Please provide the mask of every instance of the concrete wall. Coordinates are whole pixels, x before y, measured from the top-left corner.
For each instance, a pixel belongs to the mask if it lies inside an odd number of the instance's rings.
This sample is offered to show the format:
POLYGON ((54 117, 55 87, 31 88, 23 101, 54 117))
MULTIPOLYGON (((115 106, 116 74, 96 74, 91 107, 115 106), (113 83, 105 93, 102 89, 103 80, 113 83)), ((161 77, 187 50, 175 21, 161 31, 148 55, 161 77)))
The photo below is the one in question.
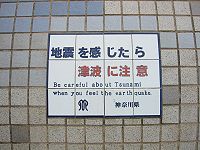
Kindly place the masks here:
POLYGON ((116 0, 112 1, 73 1, 63 2, 57 1, 49 2, 45 0, 6 0, 1 0, 0 5, 0 150, 47 150, 80 150, 84 149, 91 150, 121 150, 146 149, 144 150, 158 149, 169 150, 173 149, 190 150, 200 149, 199 136, 199 92, 200 38, 200 1, 120 1, 116 0), (162 118, 115 118, 111 119, 97 118, 74 119, 60 118, 51 119, 46 117, 46 81, 48 33, 66 33, 73 31, 77 31, 81 32, 88 31, 104 31, 159 32, 161 39, 161 53, 163 78, 163 114, 162 118))

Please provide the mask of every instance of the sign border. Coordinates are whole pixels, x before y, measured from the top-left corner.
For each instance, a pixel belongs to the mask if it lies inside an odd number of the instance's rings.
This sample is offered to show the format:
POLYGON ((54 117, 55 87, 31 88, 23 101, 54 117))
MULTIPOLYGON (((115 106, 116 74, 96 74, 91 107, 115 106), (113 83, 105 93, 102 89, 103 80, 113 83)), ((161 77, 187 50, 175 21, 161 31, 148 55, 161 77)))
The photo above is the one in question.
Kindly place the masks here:
POLYGON ((162 108, 163 103, 162 100, 162 74, 161 57, 160 39, 160 33, 158 32, 121 32, 117 32, 113 31, 115 32, 71 32, 63 33, 56 32, 58 33, 52 32, 48 33, 48 40, 47 57, 47 64, 46 81, 46 114, 47 118, 161 118, 162 116, 163 111, 162 108), (71 115, 49 115, 48 112, 49 105, 48 100, 48 87, 49 63, 49 56, 50 40, 50 36, 53 35, 103 35, 106 34, 156 34, 158 38, 158 50, 159 60, 159 64, 160 72, 159 70, 160 76, 160 115, 118 115, 114 116, 96 115, 83 115, 79 116, 71 115))

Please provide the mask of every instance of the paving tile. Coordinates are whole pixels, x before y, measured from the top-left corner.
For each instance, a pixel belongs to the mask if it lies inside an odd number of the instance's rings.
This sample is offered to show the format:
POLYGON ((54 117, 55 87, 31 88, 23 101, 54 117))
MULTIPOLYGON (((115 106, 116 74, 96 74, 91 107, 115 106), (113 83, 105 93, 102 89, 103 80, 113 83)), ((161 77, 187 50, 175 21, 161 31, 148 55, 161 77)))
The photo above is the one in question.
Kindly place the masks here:
POLYGON ((10 67, 10 63, 11 53, 10 51, 0 51, 0 68, 9 68, 10 67))
POLYGON ((0 87, 3 86, 9 86, 9 70, 0 70, 0 87))
POLYGON ((48 138, 49 140, 47 141, 52 142, 65 142, 65 127, 61 126, 51 126, 49 127, 48 128, 48 138))
POLYGON ((12 142, 28 142, 30 141, 29 132, 29 127, 27 126, 20 126, 22 125, 18 126, 12 125, 11 129, 12 131, 12 142))
POLYGON ((106 126, 105 129, 105 142, 113 142, 117 143, 118 142, 122 142, 122 127, 118 126, 113 127, 115 126, 106 126))
POLYGON ((47 49, 48 39, 48 34, 46 33, 33 33, 32 36, 31 45, 31 49, 47 49))
POLYGON ((200 33, 195 33, 196 42, 197 46, 197 48, 200 48, 200 33))
POLYGON ((68 144, 68 149, 76 150, 80 150, 84 149, 84 144, 68 144))
POLYGON ((51 14, 54 15, 67 15, 67 13, 68 3, 66 2, 52 2, 52 10, 51 14))
POLYGON ((105 14, 120 14, 121 13, 120 2, 121 1, 105 1, 105 14))
POLYGON ((123 16, 123 20, 124 30, 140 30, 139 19, 139 17, 137 16, 123 16))
POLYGON ((134 150, 140 150, 141 149, 141 145, 136 143, 137 144, 133 144, 129 143, 131 144, 124 144, 124 149, 127 150, 132 150, 134 146, 134 150))
POLYGON ((112 125, 122 124, 122 119, 112 119, 110 118, 105 120, 105 124, 112 125))
POLYGON ((18 16, 32 16, 33 6, 33 2, 20 2, 19 4, 18 2, 17 15, 18 16))
POLYGON ((161 58, 162 62, 161 60, 162 66, 178 66, 178 59, 177 50, 161 50, 161 58))
POLYGON ((163 68, 162 71, 162 81, 163 85, 178 85, 178 68, 163 68))
POLYGON ((137 119, 133 118, 134 119, 130 118, 132 119, 124 119, 124 124, 127 125, 134 125, 141 124, 141 119, 137 119))
POLYGON ((84 125, 84 119, 76 118, 75 119, 73 118, 70 119, 69 117, 67 120, 67 124, 70 125, 84 125))
POLYGON ((7 89, 0 89, 0 96, 1 94, 0 101, 0 106, 4 106, 9 105, 9 90, 7 89))
POLYGON ((0 49, 11 49, 11 48, 12 34, 0 34, 0 49))
POLYGON ((191 33, 178 33, 178 36, 179 48, 194 48, 194 41, 193 34, 191 33))
POLYGON ((30 141, 33 142, 47 142, 47 127, 45 126, 31 126, 30 129, 30 141))
POLYGON ((162 88, 163 98, 162 96, 163 100, 163 104, 179 104, 179 99, 180 97, 179 90, 178 86, 165 86, 162 88))
POLYGON ((189 105, 182 105, 181 108, 181 123, 190 122, 197 122, 198 120, 198 106, 196 105, 191 105, 187 104, 189 105))
POLYGON ((66 31, 67 29, 67 17, 51 17, 51 26, 50 30, 53 31, 66 31))
POLYGON ((200 17, 199 16, 197 17, 193 17, 194 25, 195 31, 200 31, 200 17))
POLYGON ((14 34, 14 39, 13 48, 16 49, 29 49, 29 45, 30 41, 29 43, 30 36, 29 32, 28 34, 14 34))
POLYGON ((174 20, 173 16, 158 16, 159 28, 159 30, 175 30, 174 20))
MULTIPOLYGON (((63 118, 48 118, 48 124, 52 124, 53 125, 57 124, 60 125, 60 124, 64 125, 65 123, 65 119, 63 118)), ((46 100, 46 99, 45 98, 45 100, 46 100)), ((46 106, 46 103, 45 104, 46 106)))
POLYGON ((136 1, 122 1, 123 7, 123 14, 139 14, 138 6, 138 2, 136 1))
POLYGON ((15 16, 16 7, 16 3, 1 3, 0 16, 15 16))
POLYGON ((160 119, 158 118, 144 118, 143 120, 143 124, 159 124, 160 123, 160 119))
POLYGON ((86 5, 84 1, 70 1, 70 10, 69 11, 70 15, 85 15, 86 6, 84 5, 86 5))
POLYGON ((191 17, 185 16, 177 16, 175 17, 176 21, 177 30, 191 30, 189 31, 193 30, 192 25, 191 17))
POLYGON ((50 143, 49 146, 49 150, 65 150, 65 144, 60 144, 50 143))
POLYGON ((33 150, 49 150, 47 148, 47 144, 40 144, 36 143, 38 144, 30 144, 30 149, 33 150))
POLYGON ((99 16, 89 16, 91 17, 87 17, 87 31, 102 31, 103 29, 103 17, 99 16))
POLYGON ((21 18, 17 17, 16 19, 15 26, 15 32, 30 32, 31 28, 31 18, 29 17, 19 17, 21 18))
POLYGON ((172 3, 171 1, 156 1, 157 5, 157 8, 158 14, 173 14, 173 10, 172 3))
POLYGON ((47 52, 45 51, 31 51, 30 68, 31 67, 47 67, 47 52))
POLYGON ((158 126, 143 126, 143 141, 146 142, 159 142, 160 127, 158 126))
POLYGON ((156 14, 156 12, 155 3, 152 1, 139 1, 140 10, 140 14, 156 14))
POLYGON ((177 141, 179 137, 178 138, 179 134, 179 130, 178 125, 162 125, 162 130, 161 141, 177 141))
POLYGON ((155 16, 141 16, 141 29, 144 30, 157 30, 157 20, 155 16))
POLYGON ((28 84, 28 70, 22 70, 16 69, 18 70, 12 70, 11 82, 11 86, 27 86, 28 84))
POLYGON ((159 144, 155 144, 152 143, 148 144, 143 144, 143 150, 159 150, 159 144))
POLYGON ((103 2, 101 1, 88 1, 87 4, 87 15, 103 15, 103 2))
POLYGON ((188 68, 181 68, 181 84, 197 84, 197 69, 196 68, 192 68, 186 67, 188 68))
POLYGON ((11 144, 0 144, 0 149, 5 150, 11 150, 11 144))
POLYGON ((5 32, 12 32, 13 31, 14 19, 15 18, 0 18, 0 32, 4 33, 5 32))
POLYGON ((100 144, 94 144, 96 145, 91 144, 87 144, 86 146, 86 150, 102 150, 103 148, 103 143, 102 145, 100 144))
POLYGON ((35 32, 47 32, 49 29, 49 18, 47 17, 36 17, 34 18, 33 19, 33 26, 32 31, 35 32))
POLYGON ((197 136, 197 125, 195 124, 181 124, 180 127, 180 141, 189 141, 196 140, 197 139, 196 134, 197 136))
POLYGON ((179 106, 175 105, 173 106, 163 106, 163 110, 162 123, 179 123, 179 106))
POLYGON ((179 144, 170 142, 168 143, 161 143, 161 150, 166 150, 170 149, 173 150, 174 148, 174 150, 178 149, 178 145, 179 144))
POLYGON ((13 51, 12 62, 12 67, 28 67, 29 55, 29 51, 13 51))
POLYGON ((11 110, 11 124, 27 124, 28 122, 28 112, 26 107, 12 107, 11 110))
POLYGON ((123 145, 121 144, 105 144, 105 149, 108 150, 122 150, 123 149, 123 145))
POLYGON ((141 126, 125 126, 124 129, 124 142, 140 142, 141 140, 141 126))
POLYGON ((48 16, 50 13, 50 3, 48 2, 35 2, 34 12, 34 16, 48 16))
POLYGON ((33 108, 32 107, 30 108, 29 109, 29 123, 32 124, 46 124, 46 108, 42 107, 39 107, 35 108, 37 107, 33 108))
POLYGON ((11 105, 27 105, 27 89, 23 88, 12 88, 11 91, 11 105))
POLYGON ((189 50, 185 49, 187 50, 179 50, 180 60, 180 65, 183 66, 196 66, 196 54, 195 50, 189 50))
POLYGON ((109 30, 107 31, 112 30, 121 30, 121 16, 105 16, 105 30, 109 30))
POLYGON ((29 149, 29 144, 25 143, 21 143, 23 144, 13 144, 13 150, 25 150, 29 149))
POLYGON ((41 70, 31 69, 30 72, 30 86, 46 86, 46 70, 42 69, 44 70, 39 69, 41 70))
POLYGON ((0 142, 10 142, 10 127, 8 126, 0 126, 0 142))
POLYGON ((196 148, 196 142, 180 142, 179 150, 191 150, 196 148))
POLYGON ((85 124, 88 125, 102 125, 103 123, 103 119, 99 118, 101 119, 96 119, 90 118, 92 119, 88 118, 85 120, 85 124))
POLYGON ((46 104, 46 89, 44 88, 30 88, 29 91, 29 105, 34 106, 45 106, 46 104))
POLYGON ((84 128, 82 127, 69 127, 68 125, 67 130, 67 142, 70 143, 84 143, 84 136, 85 132, 84 134, 84 128))
POLYGON ((200 6, 200 3, 197 1, 191 1, 191 5, 192 15, 200 15, 200 8, 199 10, 200 6))
POLYGON ((69 17, 69 25, 68 30, 71 31, 84 31, 85 17, 69 17))
POLYGON ((190 13, 190 9, 189 2, 178 1, 174 1, 175 14, 178 15, 189 15, 190 13))
POLYGON ((86 127, 86 143, 103 143, 103 128, 100 126, 101 127, 97 126, 98 127, 88 126, 90 127, 86 127))
POLYGON ((9 107, 0 107, 0 115, 1 113, 0 120, 0 124, 9 124, 9 107))

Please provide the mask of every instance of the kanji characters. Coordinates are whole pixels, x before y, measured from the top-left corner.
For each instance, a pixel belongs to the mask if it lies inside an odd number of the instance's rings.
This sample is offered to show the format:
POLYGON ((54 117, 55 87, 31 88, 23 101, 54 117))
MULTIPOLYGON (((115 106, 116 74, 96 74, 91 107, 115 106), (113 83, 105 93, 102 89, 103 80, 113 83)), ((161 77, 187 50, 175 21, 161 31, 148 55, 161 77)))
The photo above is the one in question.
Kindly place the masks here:
POLYGON ((86 77, 90 76, 95 77, 101 77, 101 67, 97 65, 95 66, 87 66, 83 65, 85 66, 79 66, 78 69, 79 67, 78 71, 79 73, 78 74, 79 78, 81 76, 82 77, 86 77))
POLYGON ((81 58, 96 58, 101 57, 101 50, 100 52, 101 48, 98 46, 99 47, 95 46, 97 47, 92 48, 91 47, 89 52, 88 48, 82 47, 83 48, 79 48, 79 50, 78 54, 79 54, 81 58))
POLYGON ((108 66, 107 70, 108 76, 108 77, 111 76, 118 76, 129 77, 130 75, 130 67, 129 67, 126 65, 122 66, 118 66, 120 67, 116 66, 108 66))
POLYGON ((142 77, 148 76, 147 71, 148 67, 143 65, 138 66, 136 67, 137 71, 137 76, 142 77))
POLYGON ((51 52, 51 56, 55 57, 56 58, 74 58, 74 47, 63 47, 63 49, 59 48, 61 47, 54 48, 56 47, 52 47, 51 52))

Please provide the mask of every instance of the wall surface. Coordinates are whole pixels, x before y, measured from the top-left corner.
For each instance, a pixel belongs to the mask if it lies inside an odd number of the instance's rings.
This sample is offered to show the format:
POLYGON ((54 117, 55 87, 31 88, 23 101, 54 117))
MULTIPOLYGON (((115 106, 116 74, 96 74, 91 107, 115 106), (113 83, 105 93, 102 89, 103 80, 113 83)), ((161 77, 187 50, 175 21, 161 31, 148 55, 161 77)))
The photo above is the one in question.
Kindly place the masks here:
POLYGON ((112 1, 54 1, 50 2, 45 0, 1 0, 0 3, 0 150, 77 150, 99 150, 103 149, 110 150, 137 150, 141 149, 148 150, 156 150, 160 149, 167 150, 195 150, 200 149, 199 136, 199 93, 200 73, 199 69, 200 61, 200 1, 120 1, 116 0, 112 1), (100 118, 66 119, 68 118, 46 118, 46 81, 47 57, 48 33, 66 33, 75 31, 80 32, 91 31, 100 32, 105 31, 155 32, 160 32, 163 88, 163 118, 114 118, 110 119, 100 118))

